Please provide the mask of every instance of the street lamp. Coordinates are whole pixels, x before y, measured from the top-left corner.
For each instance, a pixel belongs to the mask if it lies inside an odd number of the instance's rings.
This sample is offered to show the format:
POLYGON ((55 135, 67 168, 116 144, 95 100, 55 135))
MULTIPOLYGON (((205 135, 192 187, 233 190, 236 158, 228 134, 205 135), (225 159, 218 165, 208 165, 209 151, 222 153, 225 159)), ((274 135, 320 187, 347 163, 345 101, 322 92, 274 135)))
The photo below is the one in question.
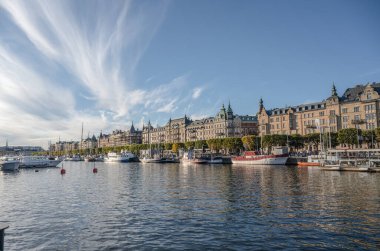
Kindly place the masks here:
POLYGON ((358 148, 359 146, 359 128, 361 124, 365 124, 367 123, 366 120, 362 119, 355 119, 357 120, 352 120, 352 124, 356 125, 357 133, 357 138, 358 148))

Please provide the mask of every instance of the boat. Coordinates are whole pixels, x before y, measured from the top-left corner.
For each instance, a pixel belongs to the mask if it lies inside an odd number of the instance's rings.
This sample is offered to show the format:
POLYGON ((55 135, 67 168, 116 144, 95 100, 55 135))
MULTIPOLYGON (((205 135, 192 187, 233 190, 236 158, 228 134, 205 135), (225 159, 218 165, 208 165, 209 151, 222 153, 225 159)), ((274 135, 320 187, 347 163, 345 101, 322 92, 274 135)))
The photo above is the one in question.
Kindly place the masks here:
POLYGON ((223 158, 220 156, 214 156, 216 157, 212 157, 208 160, 208 164, 223 164, 223 158))
POLYGON ((70 156, 66 158, 65 157, 65 161, 81 161, 84 159, 79 155, 75 155, 71 156, 70 156))
POLYGON ((163 163, 161 158, 158 156, 154 156, 153 158, 145 157, 144 157, 141 159, 139 160, 143 163, 163 163))
POLYGON ((259 165, 285 165, 287 160, 289 156, 287 147, 274 147, 272 151, 272 154, 259 154, 258 152, 254 151, 245 151, 242 156, 235 157, 231 159, 232 163, 235 164, 259 165))
POLYGON ((18 171, 20 163, 21 162, 17 159, 12 157, 2 157, 4 158, 0 159, 0 169, 3 171, 18 171))
POLYGON ((96 161, 96 157, 92 156, 86 156, 84 159, 85 162, 95 162, 96 161))
POLYGON ((208 164, 208 160, 205 158, 200 157, 196 157, 193 151, 187 151, 189 152, 185 152, 181 160, 182 163, 187 164, 208 164))
POLYGON ((20 168, 36 168, 53 167, 57 167, 61 162, 61 160, 50 157, 44 156, 22 156, 20 160, 20 168))
POLYGON ((161 158, 161 162, 159 163, 178 163, 181 161, 174 155, 170 156, 169 156, 161 158))
POLYGON ((129 162, 135 159, 135 155, 130 152, 124 151, 126 152, 122 152, 119 154, 114 152, 110 152, 106 155, 108 156, 104 158, 104 162, 129 162))
POLYGON ((320 166, 323 161, 325 161, 324 157, 321 155, 312 155, 308 156, 306 161, 302 161, 298 160, 297 162, 297 166, 305 167, 312 166, 320 166))

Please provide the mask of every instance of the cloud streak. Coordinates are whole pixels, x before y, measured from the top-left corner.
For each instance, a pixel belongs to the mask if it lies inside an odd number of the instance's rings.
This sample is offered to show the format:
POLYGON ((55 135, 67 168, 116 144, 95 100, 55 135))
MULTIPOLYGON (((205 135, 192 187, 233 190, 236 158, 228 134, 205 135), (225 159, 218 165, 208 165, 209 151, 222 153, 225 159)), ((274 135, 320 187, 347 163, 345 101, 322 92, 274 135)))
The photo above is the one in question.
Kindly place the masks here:
POLYGON ((0 2, 0 26, 11 27, 0 31, 0 94, 0 146, 7 138, 11 144, 30 144, 47 146, 48 140, 79 140, 82 121, 86 132, 97 133, 101 130, 110 132, 115 129, 127 129, 133 119, 141 127, 145 120, 165 120, 160 114, 176 116, 172 113, 187 113, 189 105, 194 100, 199 98, 203 91, 202 87, 191 87, 188 74, 178 74, 165 82, 158 83, 156 77, 151 77, 141 83, 137 82, 137 70, 141 60, 164 19, 168 4, 164 1, 157 2, 129 1, 32 1, 5 0, 0 2))

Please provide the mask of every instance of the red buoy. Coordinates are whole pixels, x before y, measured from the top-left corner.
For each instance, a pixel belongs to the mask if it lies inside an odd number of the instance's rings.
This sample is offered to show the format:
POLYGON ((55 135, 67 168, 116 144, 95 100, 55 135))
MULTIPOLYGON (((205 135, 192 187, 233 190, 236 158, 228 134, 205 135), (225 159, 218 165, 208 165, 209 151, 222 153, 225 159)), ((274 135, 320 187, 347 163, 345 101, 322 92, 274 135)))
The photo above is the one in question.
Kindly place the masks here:
POLYGON ((95 168, 95 164, 94 162, 93 173, 97 173, 98 171, 96 167, 95 168))
POLYGON ((62 163, 62 167, 60 171, 61 175, 65 174, 66 172, 67 171, 63 168, 63 164, 62 163))

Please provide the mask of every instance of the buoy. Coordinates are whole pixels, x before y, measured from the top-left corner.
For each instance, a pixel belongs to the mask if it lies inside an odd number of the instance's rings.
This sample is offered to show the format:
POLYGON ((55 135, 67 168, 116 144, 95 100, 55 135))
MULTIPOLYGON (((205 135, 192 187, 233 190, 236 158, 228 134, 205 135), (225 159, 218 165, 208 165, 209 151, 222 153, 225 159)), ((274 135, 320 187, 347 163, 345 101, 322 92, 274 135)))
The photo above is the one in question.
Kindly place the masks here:
POLYGON ((60 173, 62 174, 60 175, 62 175, 66 173, 66 171, 63 167, 63 163, 62 166, 60 173))
POLYGON ((94 162, 93 173, 97 173, 98 171, 96 167, 95 168, 95 164, 94 162))

